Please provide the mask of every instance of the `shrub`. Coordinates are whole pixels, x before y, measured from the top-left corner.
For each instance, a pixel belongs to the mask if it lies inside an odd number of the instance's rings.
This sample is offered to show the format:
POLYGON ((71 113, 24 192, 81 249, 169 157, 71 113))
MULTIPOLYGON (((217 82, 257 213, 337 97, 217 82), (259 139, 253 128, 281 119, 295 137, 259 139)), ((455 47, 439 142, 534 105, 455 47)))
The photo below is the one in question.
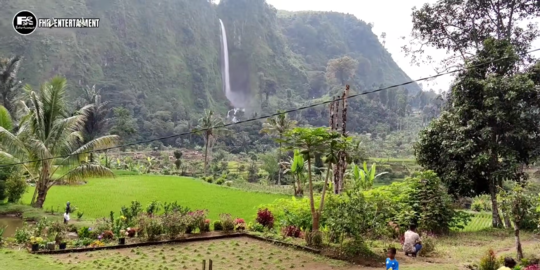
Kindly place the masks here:
POLYGON ((264 232, 264 226, 262 226, 262 225, 258 223, 253 223, 255 224, 249 224, 248 226, 248 230, 256 232, 264 232))
POLYGON ((21 244, 25 243, 29 241, 32 235, 32 232, 26 223, 22 228, 17 228, 15 234, 14 238, 15 238, 17 244, 21 244))
POLYGON ((221 221, 218 220, 214 222, 214 230, 217 231, 221 231, 223 230, 223 226, 221 222, 221 221))
POLYGON ((226 186, 231 187, 233 183, 232 181, 227 181, 225 182, 226 186))
POLYGON ((201 229, 201 232, 209 232, 210 230, 210 221, 211 223, 210 219, 206 219, 204 222, 204 224, 201 229))
POLYGON ((496 255, 495 253, 491 248, 483 258, 481 258, 478 270, 497 270, 500 266, 500 264, 496 257, 496 255))
POLYGON ((206 182, 211 183, 213 183, 214 179, 214 177, 212 176, 210 176, 206 178, 206 182))
POLYGON ((13 176, 9 178, 5 181, 6 193, 9 202, 15 203, 19 201, 24 193, 25 193, 27 188, 27 184, 23 177, 13 176))
POLYGON ((410 183, 411 192, 409 194, 409 205, 416 214, 412 223, 418 224, 420 229, 426 231, 436 233, 447 233, 452 226, 461 227, 466 226, 468 222, 467 216, 456 212, 453 208, 452 200, 443 186, 441 181, 433 171, 424 171, 419 173, 415 173, 414 177, 406 180, 410 183), (458 226, 457 223, 463 223, 458 226))
POLYGON ((234 222, 235 224, 235 230, 238 231, 244 231, 246 229, 246 225, 244 219, 240 218, 236 218, 234 222))
POLYGON ((290 237, 299 238, 301 234, 301 229, 295 226, 291 225, 291 226, 284 227, 282 232, 284 237, 290 237))
POLYGON ((205 223, 207 212, 207 210, 195 210, 197 211, 189 212, 188 215, 191 220, 189 227, 193 230, 198 228, 202 233, 205 229, 205 223))
POLYGON ((176 212, 171 213, 162 217, 162 221, 164 232, 168 235, 170 239, 174 239, 180 234, 186 231, 187 227, 189 224, 190 220, 185 216, 180 213, 176 212))
POLYGON ((220 217, 221 222, 223 226, 223 231, 227 233, 233 231, 235 228, 235 223, 233 219, 230 214, 221 214, 220 217))
POLYGON ((139 227, 139 233, 143 235, 146 239, 150 241, 157 240, 162 233, 163 231, 163 227, 161 223, 158 219, 147 216, 141 216, 138 221, 139 227))
POLYGON ((225 181, 223 178, 219 178, 216 182, 216 184, 221 185, 223 185, 225 181))
POLYGON ((83 227, 79 229, 78 234, 79 238, 83 239, 84 238, 89 238, 91 233, 90 228, 88 227, 83 227))
POLYGON ((256 221, 264 227, 269 228, 269 229, 273 228, 274 222, 274 218, 271 212, 266 208, 267 209, 259 209, 257 215, 257 217, 256 221))
POLYGON ((419 253, 420 256, 425 257, 429 256, 430 255, 435 251, 436 247, 436 238, 432 235, 426 235, 422 237, 422 248, 419 253))

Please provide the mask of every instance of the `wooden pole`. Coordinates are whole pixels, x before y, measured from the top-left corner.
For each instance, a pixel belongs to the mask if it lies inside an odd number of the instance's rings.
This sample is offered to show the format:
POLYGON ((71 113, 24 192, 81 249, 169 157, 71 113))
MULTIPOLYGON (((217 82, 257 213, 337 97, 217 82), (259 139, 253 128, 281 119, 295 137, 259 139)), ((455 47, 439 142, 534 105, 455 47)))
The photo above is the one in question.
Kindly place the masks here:
POLYGON ((203 260, 202 263, 202 267, 203 265, 202 270, 204 270, 206 269, 206 260, 203 260))
POLYGON ((213 262, 210 258, 209 263, 209 270, 212 270, 213 266, 213 262))

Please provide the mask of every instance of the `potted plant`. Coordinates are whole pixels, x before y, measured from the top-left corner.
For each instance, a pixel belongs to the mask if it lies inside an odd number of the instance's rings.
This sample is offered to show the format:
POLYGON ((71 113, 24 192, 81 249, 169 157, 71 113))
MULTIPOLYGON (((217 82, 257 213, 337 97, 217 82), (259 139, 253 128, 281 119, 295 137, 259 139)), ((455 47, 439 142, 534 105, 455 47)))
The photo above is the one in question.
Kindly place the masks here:
POLYGON ((57 233, 56 237, 55 238, 55 242, 59 245, 59 249, 62 250, 66 249, 67 245, 67 242, 64 240, 65 238, 63 233, 57 233))
POLYGON ((36 237, 32 236, 30 240, 31 247, 33 252, 35 252, 39 250, 39 247, 40 243, 44 240, 40 237, 36 237))
POLYGON ((120 230, 119 233, 118 237, 119 245, 125 245, 125 237, 129 235, 129 233, 124 230, 120 230))

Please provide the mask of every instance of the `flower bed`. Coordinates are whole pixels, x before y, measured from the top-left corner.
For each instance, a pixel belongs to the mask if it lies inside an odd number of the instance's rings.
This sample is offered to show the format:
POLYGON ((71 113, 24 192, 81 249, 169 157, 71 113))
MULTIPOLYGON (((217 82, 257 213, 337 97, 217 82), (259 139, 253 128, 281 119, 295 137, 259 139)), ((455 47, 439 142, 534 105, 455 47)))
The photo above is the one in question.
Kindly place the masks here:
POLYGON ((235 233, 229 233, 227 234, 223 233, 201 234, 186 235, 185 237, 172 240, 158 241, 138 242, 129 244, 119 245, 115 245, 92 247, 74 248, 58 250, 43 250, 33 251, 29 248, 27 248, 30 253, 37 254, 61 254, 70 253, 87 252, 92 251, 113 249, 132 248, 137 247, 159 245, 175 243, 179 243, 199 241, 203 241, 220 239, 229 238, 235 238, 245 236, 248 234, 241 232, 237 232, 235 233))

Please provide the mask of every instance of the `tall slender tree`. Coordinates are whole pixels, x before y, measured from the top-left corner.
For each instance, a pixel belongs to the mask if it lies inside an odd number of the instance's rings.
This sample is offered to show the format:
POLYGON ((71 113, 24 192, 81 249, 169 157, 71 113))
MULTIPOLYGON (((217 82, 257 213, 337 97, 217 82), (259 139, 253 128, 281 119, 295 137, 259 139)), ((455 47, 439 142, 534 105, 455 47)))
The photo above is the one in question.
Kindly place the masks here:
MULTIPOLYGON (((278 164, 282 164, 281 163, 282 153, 282 142, 284 134, 295 127, 297 123, 295 120, 291 120, 286 113, 280 112, 280 114, 274 117, 268 118, 266 123, 263 124, 263 128, 260 133, 270 134, 269 135, 277 136, 279 146, 278 151, 278 158, 277 156, 278 164)), ((279 165, 279 171, 277 184, 281 186, 281 178, 282 172, 281 165, 279 165)))
POLYGON ((195 130, 195 132, 199 134, 203 137, 205 145, 204 160, 204 175, 207 176, 208 158, 208 149, 211 144, 211 140, 216 140, 217 136, 226 132, 223 121, 219 118, 214 116, 214 112, 210 110, 205 110, 205 113, 203 117, 199 119, 199 124, 195 130))

